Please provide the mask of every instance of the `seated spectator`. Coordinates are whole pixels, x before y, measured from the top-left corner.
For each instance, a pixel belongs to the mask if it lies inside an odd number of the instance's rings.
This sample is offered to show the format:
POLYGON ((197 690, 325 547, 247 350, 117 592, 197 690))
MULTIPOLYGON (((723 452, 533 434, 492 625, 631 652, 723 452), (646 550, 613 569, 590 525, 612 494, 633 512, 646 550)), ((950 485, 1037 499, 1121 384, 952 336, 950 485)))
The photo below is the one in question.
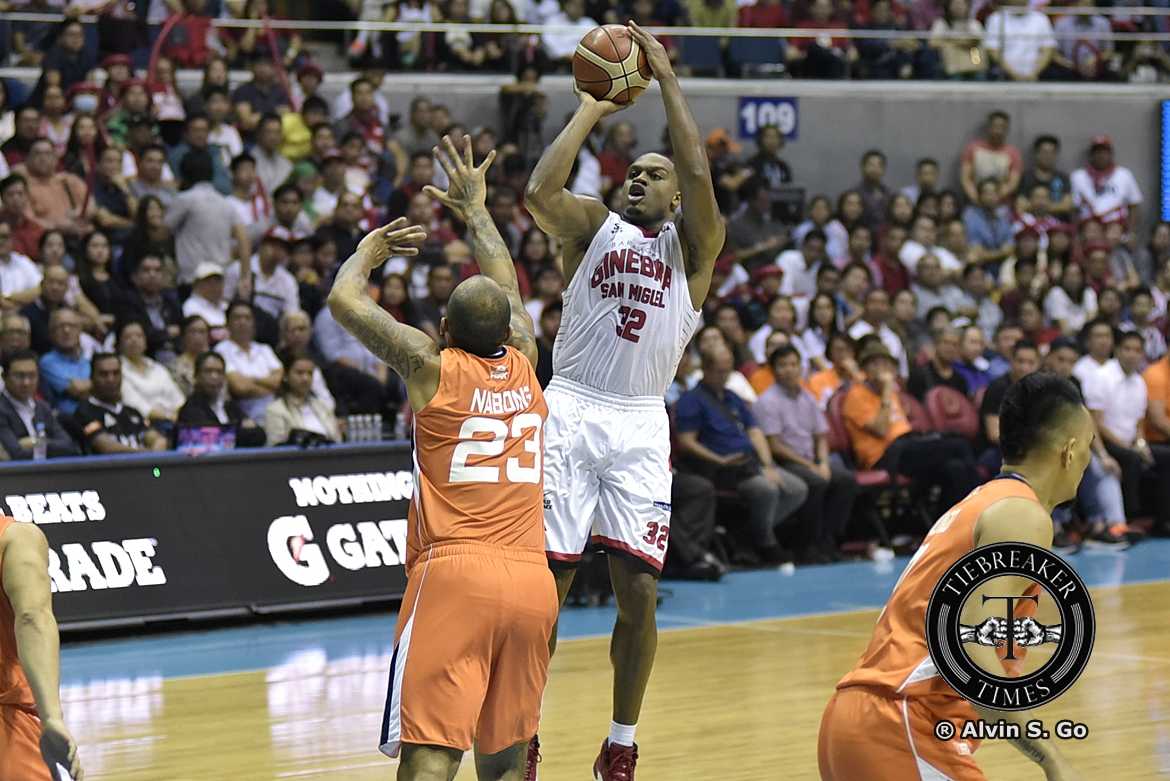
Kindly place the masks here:
POLYGON ((994 331, 990 349, 986 350, 984 354, 988 361, 990 378, 994 380, 1010 371, 1015 344, 1024 338, 1024 331, 1018 323, 1006 321, 1001 323, 994 331))
POLYGON ((176 195, 175 182, 166 180, 163 173, 169 171, 165 148, 161 144, 153 143, 144 148, 138 155, 137 175, 128 181, 129 193, 139 201, 139 207, 147 196, 151 196, 158 200, 164 207, 169 207, 176 195))
POLYGON ((231 160, 242 154, 244 150, 243 139, 237 127, 228 120, 232 107, 226 88, 214 85, 203 92, 204 106, 209 122, 209 142, 222 148, 231 160))
POLYGON ((855 360, 853 340, 846 334, 838 333, 830 337, 826 354, 831 363, 829 368, 815 373, 809 376, 805 386, 822 409, 826 408, 829 400, 840 388, 852 382, 861 381, 863 377, 855 360))
POLYGON ((177 422, 178 427, 224 426, 233 427, 236 435, 235 441, 237 447, 262 447, 266 441, 266 434, 251 418, 246 415, 239 404, 225 393, 226 364, 222 355, 209 351, 199 355, 195 362, 195 382, 192 394, 179 411, 177 422))
POLYGON ((311 388, 314 396, 324 402, 331 412, 336 411, 336 402, 328 387, 323 373, 320 367, 323 363, 323 359, 312 343, 312 321, 306 313, 301 311, 293 311, 282 316, 279 322, 280 332, 279 353, 285 363, 290 356, 310 358, 313 362, 314 366, 311 388))
POLYGON ((1082 334, 1087 353, 1078 360, 1073 369, 1073 374, 1084 389, 1094 384, 1098 374, 1105 373, 1116 379, 1119 369, 1118 362, 1113 356, 1115 344, 1115 332, 1113 326, 1105 320, 1097 319, 1087 325, 1082 334))
POLYGON ((987 266, 992 276, 998 277, 999 265, 1012 255, 1014 234, 1008 206, 1003 205, 999 182, 991 177, 978 182, 978 201, 967 206, 962 217, 966 230, 969 243, 980 250, 978 256, 979 262, 987 266))
POLYGON ((220 194, 225 197, 231 193, 231 180, 229 168, 231 157, 221 145, 210 142, 210 122, 206 114, 193 114, 185 119, 185 130, 182 142, 171 148, 168 158, 170 169, 177 173, 189 187, 198 182, 191 181, 183 171, 183 160, 192 153, 199 157, 206 155, 208 166, 207 177, 196 181, 205 181, 220 194))
POLYGON ((361 342, 335 321, 328 307, 323 307, 314 320, 312 337, 325 360, 323 371, 331 392, 338 401, 338 405, 349 414, 381 412, 387 400, 386 384, 389 379, 387 365, 367 350, 361 342))
POLYGON ((447 303, 455 286, 455 276, 451 267, 446 264, 438 264, 430 267, 426 277, 427 283, 427 295, 417 302, 416 306, 419 316, 424 320, 437 325, 445 315, 447 303))
POLYGON ((868 334, 876 334, 894 359, 900 376, 908 376, 909 364, 904 345, 889 323, 891 316, 890 298, 888 293, 880 288, 873 288, 866 293, 862 317, 849 330, 849 336, 856 340, 868 334))
POLYGON ((949 79, 981 79, 987 68, 987 57, 982 45, 984 30, 980 21, 971 17, 969 0, 947 0, 943 17, 935 20, 930 30, 931 36, 929 43, 931 48, 938 51, 941 59, 942 75, 949 79), (968 37, 950 37, 949 35, 968 37))
POLYGON ((366 221, 363 216, 364 211, 362 195, 347 191, 340 195, 330 217, 323 221, 318 228, 318 235, 327 240, 331 240, 336 244, 338 256, 344 259, 350 257, 368 230, 366 221))
POLYGON ((1117 358, 1109 364, 1112 368, 1103 368, 1093 373, 1084 384, 1085 405, 1092 411, 1107 452, 1120 464, 1122 487, 1127 517, 1139 516, 1142 505, 1142 483, 1147 477, 1153 485, 1155 500, 1151 504, 1159 530, 1170 527, 1170 447, 1160 444, 1148 445, 1139 426, 1147 416, 1148 398, 1147 386, 1139 371, 1144 359, 1144 347, 1140 334, 1129 332, 1121 334, 1117 347, 1117 358))
POLYGON ((977 264, 968 264, 963 271, 961 279, 961 288, 962 296, 953 309, 955 313, 970 318, 983 330, 986 337, 991 338, 1004 319, 1004 313, 991 295, 991 281, 985 269, 977 264))
MULTIPOLYGON (((914 64, 916 55, 921 47, 919 42, 913 35, 900 38, 859 38, 856 45, 858 56, 855 78, 872 79, 910 79, 914 74, 914 64)), ((870 20, 863 25, 866 29, 889 31, 903 29, 895 18, 891 0, 875 0, 870 6, 870 20)))
POLYGON ((78 19, 66 19, 58 31, 55 42, 46 54, 41 64, 42 70, 41 79, 34 91, 34 95, 43 95, 46 87, 50 84, 58 85, 63 91, 67 91, 76 84, 85 82, 89 72, 97 66, 95 53, 85 46, 85 29, 78 19))
POLYGON ((270 346, 254 341, 255 331, 255 316, 251 306, 245 302, 235 301, 229 307, 227 313, 229 338, 217 344, 214 349, 224 357, 229 391, 246 415, 253 420, 262 419, 268 406, 272 401, 283 380, 283 367, 270 346))
POLYGON ((1096 316, 1098 303, 1095 291, 1085 283, 1084 273, 1079 263, 1068 263, 1063 268, 1059 285, 1055 285, 1049 290, 1044 299, 1044 313, 1047 319, 1066 336, 1075 336, 1087 322, 1096 316))
POLYGON ((826 356, 829 338, 839 331, 839 315, 834 298, 830 294, 822 292, 813 297, 809 307, 808 325, 796 340, 798 352, 802 355, 806 370, 817 371, 827 368, 828 360, 826 356))
POLYGON ((709 477, 716 486, 736 490, 749 509, 752 541, 764 561, 774 565, 789 559, 777 539, 777 528, 798 510, 807 497, 807 488, 800 479, 776 466, 767 442, 745 402, 724 388, 732 370, 732 355, 724 346, 716 346, 703 354, 703 378, 698 386, 681 396, 675 410, 679 446, 692 470, 709 477))
POLYGON ((937 227, 934 219, 925 215, 920 215, 912 222, 911 237, 901 245, 898 256, 902 264, 909 272, 912 277, 920 276, 918 265, 922 258, 929 255, 935 257, 939 262, 945 275, 949 277, 956 277, 963 267, 963 263, 947 249, 937 244, 937 227))
POLYGON ((766 181, 757 175, 746 181, 739 189, 739 196, 743 205, 738 213, 727 224, 728 246, 735 251, 734 261, 752 270, 770 263, 788 240, 788 228, 773 216, 771 195, 766 181))
POLYGON ((91 390, 90 378, 91 374, 90 358, 82 351, 81 334, 81 317, 71 309, 59 308, 52 312, 49 319, 49 334, 53 349, 40 358, 40 374, 45 398, 58 413, 65 416, 72 416, 81 401, 89 397, 91 390))
MULTIPOLYGON (((825 36, 811 37, 789 38, 786 53, 789 66, 796 77, 814 79, 840 79, 845 77, 848 65, 858 60, 858 52, 849 39, 835 38, 824 40, 825 36)), ((841 28, 844 24, 832 18, 833 8, 830 0, 813 0, 809 7, 809 17, 798 22, 796 28, 812 30, 841 28)))
POLYGON ((83 437, 86 453, 103 455, 167 450, 167 438, 150 427, 139 411, 122 403, 122 372, 120 359, 112 353, 97 353, 92 357, 91 392, 77 407, 73 414, 73 424, 83 437))
POLYGON ((778 465, 804 482, 808 490, 807 499, 798 512, 800 529, 796 533, 801 548, 800 558, 811 564, 839 560, 838 546, 849 520, 858 488, 852 473, 837 459, 830 457, 827 436, 828 424, 815 399, 801 384, 801 366, 799 353, 791 346, 778 348, 769 355, 769 362, 777 379, 775 384, 766 390, 751 409, 778 465))
POLYGON ((1051 63, 1056 45, 1052 23, 1047 15, 1040 11, 1032 10, 1023 3, 1013 4, 991 13, 986 20, 983 46, 996 66, 1005 78, 1015 81, 1036 81, 1051 63))
POLYGON ((42 275, 41 269, 30 258, 12 250, 12 228, 4 222, 0 222, 0 310, 13 311, 35 300, 40 294, 40 287, 42 275))
POLYGON ((967 326, 962 331, 960 343, 958 360, 954 363, 954 368, 966 383, 968 393, 973 395, 989 384, 993 378, 990 362, 985 355, 986 341, 982 331, 978 326, 967 326))
POLYGON ((11 228, 11 240, 14 251, 29 258, 38 257, 40 242, 45 230, 34 217, 29 200, 27 183, 24 177, 18 174, 12 174, 0 181, 0 220, 11 228))
POLYGON ((933 353, 929 362, 911 370, 906 389, 920 401, 924 400, 928 391, 937 386, 947 386, 967 396, 969 391, 967 383, 963 376, 956 371, 954 364, 959 360, 960 336, 958 330, 950 325, 933 332, 933 353))
POLYGON ((314 378, 318 368, 312 358, 306 354, 290 356, 283 361, 285 378, 275 400, 267 407, 264 426, 269 445, 284 445, 301 432, 308 432, 331 442, 341 442, 341 434, 331 406, 331 396, 328 400, 317 397, 313 390, 314 378))
POLYGON ((197 315, 193 315, 183 318, 178 341, 179 351, 171 370, 173 378, 184 397, 189 397, 194 390, 195 382, 195 362, 199 355, 210 350, 210 328, 203 318, 197 315))
POLYGON ((273 206, 273 227, 285 230, 296 241, 300 241, 308 237, 312 232, 313 227, 312 222, 303 209, 305 199, 294 183, 286 183, 277 187, 272 196, 273 206))
POLYGON ((97 171, 92 184, 91 197, 97 208, 92 220, 96 226, 107 233, 120 244, 128 237, 135 224, 134 220, 137 208, 137 201, 130 191, 129 186, 122 173, 123 153, 118 147, 108 146, 99 154, 97 171))
POLYGON ((911 288, 916 300, 916 317, 924 318, 929 311, 941 306, 952 312, 958 312, 964 304, 964 295, 962 290, 954 284, 947 281, 947 275, 939 259, 932 254, 927 254, 918 261, 918 270, 917 281, 911 284, 911 288))
POLYGON ((226 331, 228 302, 224 295, 224 273, 219 265, 205 261, 199 265, 194 274, 192 293, 184 303, 182 311, 185 318, 197 315, 203 319, 211 329, 211 340, 214 345, 228 336, 226 331))
POLYGON ((8 314, 0 317, 0 363, 5 356, 31 350, 31 326, 27 317, 19 314, 8 314))
POLYGON ((112 324, 114 314, 124 293, 120 280, 115 277, 111 270, 113 252, 110 239, 103 231, 95 230, 85 237, 82 243, 82 250, 78 266, 78 277, 85 296, 103 316, 105 327, 112 324))
POLYGON ((30 350, 6 352, 3 358, 4 391, 0 396, 0 445, 11 460, 33 460, 37 437, 45 438, 47 458, 79 455, 80 451, 45 402, 36 398, 39 382, 38 356, 30 350))
POLYGON ((34 105, 26 103, 15 112, 15 119, 12 129, 12 135, 0 144, 0 150, 3 154, 6 164, 12 169, 27 162, 33 144, 40 136, 41 117, 39 109, 34 105))
POLYGON ((1129 296, 1128 318, 1121 324, 1121 330, 1138 332, 1144 339, 1147 365, 1157 361, 1168 352, 1166 339, 1161 328, 1151 319, 1154 303, 1149 287, 1138 287, 1129 296))
POLYGON ((146 355, 147 339, 144 324, 137 321, 125 321, 119 328, 117 334, 117 345, 122 363, 122 393, 125 403, 142 412, 153 425, 168 425, 174 422, 185 398, 166 367, 146 355))
POLYGON ((124 243, 120 263, 122 279, 129 281, 142 258, 150 254, 158 258, 162 265, 162 287, 172 291, 177 288, 179 274, 175 236, 166 221, 166 211, 162 201, 148 194, 140 201, 133 231, 124 243))
POLYGON ((250 150, 255 161, 256 173, 264 192, 271 194, 274 200, 278 198, 279 189, 288 179, 292 173, 293 165, 281 152, 282 134, 280 117, 275 115, 265 115, 261 120, 257 129, 255 145, 250 150))
MULTIPOLYGON (((792 301, 789 297, 782 295, 773 299, 768 308, 768 320, 746 341, 747 355, 736 355, 741 365, 747 358, 758 364, 765 364, 767 360, 766 343, 772 334, 778 332, 785 334, 791 342, 795 337, 797 313, 792 301)), ((732 305, 723 305, 717 311, 716 324, 720 324, 719 317, 723 316, 731 330, 730 334, 725 326, 723 333, 731 339, 731 333, 737 333, 737 322, 740 317, 737 310, 732 305)), ((733 346, 733 354, 739 352, 733 346)), ((738 329, 742 331, 742 326, 738 324, 738 329)))
POLYGON ((131 277, 131 287, 121 295, 116 312, 118 322, 139 321, 146 328, 147 352, 164 365, 171 363, 178 351, 178 340, 183 316, 172 291, 163 289, 164 274, 162 261, 155 255, 145 255, 139 262, 131 277))
POLYGON ((795 244, 803 245, 805 237, 813 230, 820 230, 825 236, 823 251, 830 258, 840 257, 847 252, 849 238, 847 229, 833 215, 831 203, 827 196, 819 195, 812 198, 807 207, 808 218, 793 231, 792 238, 795 244))
POLYGON ((961 500, 975 485, 975 465, 969 444, 964 439, 913 432, 898 395, 895 359, 881 342, 872 341, 861 351, 860 364, 867 379, 851 385, 846 393, 842 411, 854 455, 861 469, 876 469, 926 480, 941 487, 940 505, 948 507, 961 500))
MULTIPOLYGON (((253 287, 253 304, 276 319, 285 314, 300 310, 299 287, 297 281, 286 268, 291 246, 284 232, 273 229, 266 233, 260 241, 258 255, 251 259, 253 287)), ((240 268, 238 260, 227 268, 224 277, 224 297, 229 300, 235 298, 240 275, 240 268)))
POLYGON ((257 129, 263 116, 270 114, 277 114, 280 108, 287 109, 289 99, 285 91, 278 81, 276 70, 270 53, 266 51, 257 51, 251 58, 252 79, 236 88, 231 97, 240 129, 247 135, 251 136, 257 129))
POLYGON ((988 449, 980 458, 980 463, 986 466, 989 472, 994 474, 1000 471, 1002 459, 999 449, 1000 439, 999 415, 1001 406, 1008 389, 1011 385, 1039 368, 1040 364, 1040 354, 1036 344, 1026 340, 1019 340, 1013 349, 1011 367, 1008 373, 1002 375, 988 385, 979 409, 983 435, 988 449))

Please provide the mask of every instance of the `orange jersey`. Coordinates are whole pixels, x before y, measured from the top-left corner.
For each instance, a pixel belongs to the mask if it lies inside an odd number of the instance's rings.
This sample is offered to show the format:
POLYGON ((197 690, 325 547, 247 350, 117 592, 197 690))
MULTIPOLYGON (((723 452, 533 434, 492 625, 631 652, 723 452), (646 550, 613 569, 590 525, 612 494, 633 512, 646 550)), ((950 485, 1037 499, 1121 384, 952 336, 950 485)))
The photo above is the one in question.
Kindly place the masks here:
POLYGON ((482 358, 452 347, 441 351, 440 381, 434 398, 415 415, 415 493, 409 510, 408 571, 423 549, 447 542, 471 542, 543 552, 543 431, 548 409, 532 365, 519 351, 507 346, 498 358, 482 358))
MULTIPOLYGON (((15 614, 9 601, 0 586, 0 706, 13 706, 35 713, 35 700, 19 661, 15 633, 15 614)), ((4 534, 10 525, 17 522, 12 518, 0 516, 0 537, 4 534)), ((0 556, 0 583, 2 583, 3 561, 0 556)))
POLYGON ((1025 482, 1013 479, 995 479, 977 488, 936 522, 901 576, 878 620, 870 643, 855 668, 838 683, 838 689, 861 685, 891 698, 928 699, 936 713, 952 712, 959 718, 975 719, 974 710, 938 674, 930 657, 925 634, 926 611, 932 593, 948 569, 960 558, 974 549, 975 525, 983 512, 1001 499, 1018 497, 1037 501, 1035 493, 1025 482))

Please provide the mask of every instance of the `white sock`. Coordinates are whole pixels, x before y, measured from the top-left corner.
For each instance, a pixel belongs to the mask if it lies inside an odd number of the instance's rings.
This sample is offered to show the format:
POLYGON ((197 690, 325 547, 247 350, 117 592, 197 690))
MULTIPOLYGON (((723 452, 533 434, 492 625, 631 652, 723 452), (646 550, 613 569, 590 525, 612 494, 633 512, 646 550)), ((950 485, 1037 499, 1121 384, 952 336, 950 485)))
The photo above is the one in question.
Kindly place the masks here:
POLYGON ((627 725, 612 721, 609 736, 609 743, 627 746, 633 746, 635 735, 637 725, 627 725))

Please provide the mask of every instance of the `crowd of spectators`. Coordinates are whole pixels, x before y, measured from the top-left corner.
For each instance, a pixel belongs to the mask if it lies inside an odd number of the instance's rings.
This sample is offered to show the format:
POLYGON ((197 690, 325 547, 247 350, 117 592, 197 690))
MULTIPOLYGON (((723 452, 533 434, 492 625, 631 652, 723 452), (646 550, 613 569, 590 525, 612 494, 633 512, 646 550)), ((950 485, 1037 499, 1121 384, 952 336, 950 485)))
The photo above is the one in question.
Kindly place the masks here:
MULTIPOLYGON (((406 407, 400 380, 334 321, 324 302, 336 270, 370 228, 400 215, 429 232, 417 258, 392 257, 372 280, 370 295, 393 316, 438 338, 438 324, 457 281, 478 272, 463 226, 421 191, 425 185, 446 186, 431 151, 441 136, 470 134, 477 160, 496 148, 500 157, 489 173, 489 211, 515 259, 520 288, 537 325, 541 382, 548 382, 564 284, 556 244, 535 226, 523 206, 528 175, 543 145, 537 72, 501 90, 499 123, 493 126, 422 96, 409 103, 402 126, 393 126, 380 63, 370 61, 344 92, 327 100, 304 67, 294 93, 279 78, 281 64, 262 51, 250 54, 248 80, 231 84, 226 59, 210 59, 202 86, 188 95, 176 88, 173 61, 160 56, 144 76, 123 53, 77 68, 49 55, 36 85, 0 80, 0 367, 0 446, 8 459, 151 450, 206 442, 209 430, 238 447, 339 442, 349 415, 379 415, 394 429, 406 407)), ((775 127, 762 127, 750 155, 718 127, 705 140, 728 238, 716 268, 700 331, 687 349, 666 399, 675 420, 678 507, 674 531, 684 564, 710 560, 715 507, 736 500, 744 510, 738 530, 751 555, 766 561, 833 559, 870 496, 863 474, 913 475, 934 511, 998 469, 998 404, 1008 383, 1041 366, 1077 377, 1099 422, 1100 437, 1079 504, 1082 536, 1095 544, 1125 546, 1141 534, 1126 519, 1153 513, 1156 534, 1170 530, 1170 494, 1170 465, 1170 360, 1165 356, 1170 279, 1170 223, 1146 224, 1137 179, 1116 160, 1112 139, 1039 135, 1025 151, 1011 144, 1010 117, 998 110, 963 148, 955 172, 924 156, 911 171, 890 172, 880 149, 861 153, 856 186, 792 204, 791 184, 815 189, 783 155, 783 137, 775 127), (978 430, 961 436, 920 426, 920 406, 941 386, 978 408, 978 430), (1085 150, 1083 163, 1071 173, 1057 167, 1063 142, 1085 150)), ((644 146, 629 123, 613 120, 584 145, 569 187, 620 208, 627 167, 644 146)), ((81 25, 66 21, 53 46, 73 46, 81 25)))
MULTIPOLYGON (((969 0, 675 0, 397 0, 323 0, 311 4, 296 0, 87 0, 66 4, 58 0, 5 0, 5 10, 102 14, 96 29, 101 54, 131 54, 144 66, 147 48, 165 31, 160 49, 170 65, 200 69, 219 58, 242 67, 254 53, 272 57, 303 79, 288 86, 296 99, 313 90, 302 81, 321 81, 322 70, 308 61, 306 41, 326 42, 331 33, 265 27, 239 28, 214 24, 242 20, 273 22, 284 18, 427 23, 452 22, 525 23, 560 27, 542 35, 475 32, 357 32, 338 42, 353 63, 376 61, 389 70, 516 73, 530 65, 546 70, 566 70, 580 35, 599 24, 636 22, 644 26, 685 26, 800 29, 807 34, 786 38, 731 39, 667 36, 663 41, 678 68, 697 74, 787 75, 799 78, 1073 80, 1153 82, 1170 79, 1170 44, 1154 39, 1141 41, 1140 32, 1166 33, 1167 17, 1116 12, 1061 14, 1059 6, 1078 3, 969 0), (850 38, 817 33, 823 30, 854 30, 850 38), (1137 39, 1114 40, 1113 33, 1139 34, 1137 39)), ((0 62, 59 68, 65 75, 64 90, 83 78, 86 64, 76 29, 57 39, 50 22, 0 22, 0 62)), ((245 131, 253 131, 261 113, 255 112, 239 117, 245 131)), ((181 108, 172 89, 169 96, 172 111, 181 108)))

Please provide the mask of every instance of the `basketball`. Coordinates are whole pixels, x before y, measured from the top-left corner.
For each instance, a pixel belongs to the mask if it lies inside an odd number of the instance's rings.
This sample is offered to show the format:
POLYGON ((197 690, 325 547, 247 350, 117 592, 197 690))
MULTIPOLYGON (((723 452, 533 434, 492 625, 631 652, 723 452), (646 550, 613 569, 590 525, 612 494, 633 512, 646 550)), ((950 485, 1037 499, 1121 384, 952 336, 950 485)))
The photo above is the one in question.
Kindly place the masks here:
POLYGON ((578 44, 572 62, 573 74, 578 88, 599 100, 608 100, 621 105, 631 103, 649 86, 652 74, 645 54, 623 25, 612 24, 598 27, 587 33, 578 44))

